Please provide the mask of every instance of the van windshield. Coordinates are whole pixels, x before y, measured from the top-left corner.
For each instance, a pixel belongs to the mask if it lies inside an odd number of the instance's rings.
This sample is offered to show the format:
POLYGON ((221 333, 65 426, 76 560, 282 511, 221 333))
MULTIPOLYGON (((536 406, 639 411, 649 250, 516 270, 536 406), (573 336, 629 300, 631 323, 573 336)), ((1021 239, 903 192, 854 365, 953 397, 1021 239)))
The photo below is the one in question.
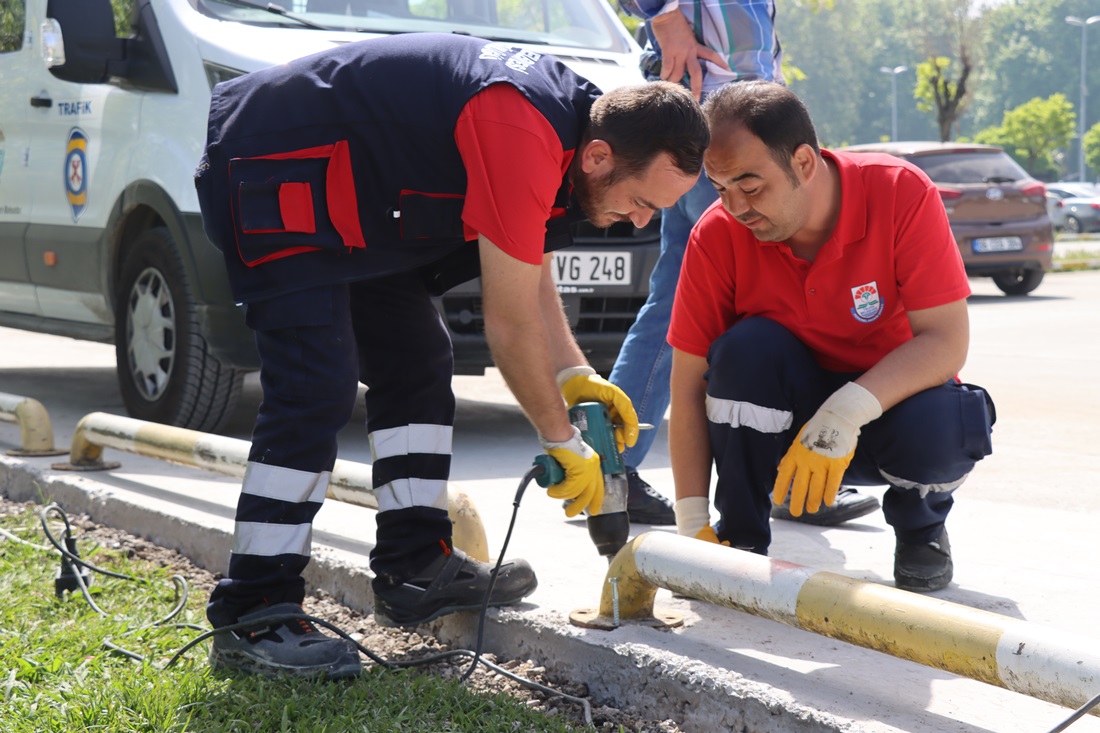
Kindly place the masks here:
POLYGON ((285 0, 273 11, 230 0, 200 0, 202 9, 223 20, 262 25, 315 26, 344 31, 383 33, 429 32, 463 33, 491 40, 581 48, 619 53, 630 52, 629 45, 616 30, 599 4, 605 0, 285 0))

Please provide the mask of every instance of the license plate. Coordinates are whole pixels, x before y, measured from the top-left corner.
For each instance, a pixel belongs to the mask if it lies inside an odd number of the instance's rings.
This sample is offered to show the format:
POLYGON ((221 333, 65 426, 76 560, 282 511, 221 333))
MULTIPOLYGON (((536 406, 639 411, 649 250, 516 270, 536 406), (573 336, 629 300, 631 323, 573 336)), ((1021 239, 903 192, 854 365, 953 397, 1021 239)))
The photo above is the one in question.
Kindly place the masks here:
POLYGON ((972 246, 975 253, 989 253, 998 252, 1019 251, 1024 249, 1023 240, 1019 237, 1012 236, 1010 237, 1000 237, 978 238, 973 240, 972 246))
POLYGON ((628 251, 593 251, 571 252, 563 251, 554 253, 553 274, 558 285, 631 285, 632 253, 628 251))

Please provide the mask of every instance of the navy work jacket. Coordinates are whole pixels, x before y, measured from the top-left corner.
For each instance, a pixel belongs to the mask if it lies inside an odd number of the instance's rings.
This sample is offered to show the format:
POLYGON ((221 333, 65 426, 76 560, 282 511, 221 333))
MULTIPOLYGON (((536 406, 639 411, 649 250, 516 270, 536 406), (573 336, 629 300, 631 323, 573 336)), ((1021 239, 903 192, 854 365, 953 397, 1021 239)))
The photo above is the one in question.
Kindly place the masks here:
MULTIPOLYGON (((237 302, 252 302, 311 287, 422 268, 434 293, 477 276, 477 247, 465 241, 461 216, 467 176, 453 135, 458 118, 468 100, 491 84, 508 83, 516 87, 551 124, 565 151, 577 149, 599 89, 552 57, 464 35, 406 34, 352 43, 218 84, 213 90, 205 151, 195 176, 206 234, 225 256, 230 283, 237 302)), ((547 251, 571 244, 567 224, 580 218, 575 214, 548 222, 547 251)), ((564 179, 555 201, 547 206, 568 210, 570 188, 564 179)))

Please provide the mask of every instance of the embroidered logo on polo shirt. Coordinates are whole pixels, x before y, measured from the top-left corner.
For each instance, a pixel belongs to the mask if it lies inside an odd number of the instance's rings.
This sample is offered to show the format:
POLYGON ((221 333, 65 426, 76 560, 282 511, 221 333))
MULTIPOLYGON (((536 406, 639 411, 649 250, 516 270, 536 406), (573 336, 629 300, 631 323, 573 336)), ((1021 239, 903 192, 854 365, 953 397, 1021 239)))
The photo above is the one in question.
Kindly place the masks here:
POLYGON ((859 321, 866 323, 876 320, 882 314, 883 303, 877 287, 877 280, 851 288, 854 306, 851 310, 852 315, 859 321))

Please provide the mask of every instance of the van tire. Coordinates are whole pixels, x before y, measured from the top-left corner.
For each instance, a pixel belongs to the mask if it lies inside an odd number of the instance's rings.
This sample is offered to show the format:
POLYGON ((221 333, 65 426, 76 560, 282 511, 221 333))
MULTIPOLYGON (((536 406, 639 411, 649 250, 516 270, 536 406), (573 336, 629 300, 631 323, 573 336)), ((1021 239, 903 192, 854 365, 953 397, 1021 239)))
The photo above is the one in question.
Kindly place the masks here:
POLYGON ((115 347, 119 386, 127 413, 137 419, 206 432, 216 432, 229 421, 240 395, 244 372, 228 367, 211 354, 200 329, 197 305, 186 276, 181 256, 167 228, 157 227, 142 232, 127 250, 115 294, 115 347))
POLYGON ((1042 270, 1029 269, 1013 271, 994 274, 992 278, 996 286, 1007 295, 1025 295, 1035 290, 1045 277, 1042 270))

